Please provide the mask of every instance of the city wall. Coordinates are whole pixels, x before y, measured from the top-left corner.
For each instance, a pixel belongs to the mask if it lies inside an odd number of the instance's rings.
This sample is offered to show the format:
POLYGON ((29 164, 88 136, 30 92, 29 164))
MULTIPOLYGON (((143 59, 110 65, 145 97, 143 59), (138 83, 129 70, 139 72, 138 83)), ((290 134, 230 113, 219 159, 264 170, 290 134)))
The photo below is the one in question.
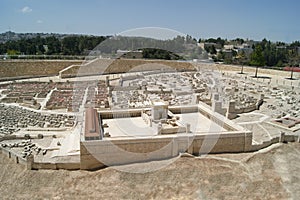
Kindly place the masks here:
POLYGON ((32 169, 36 170, 41 169, 59 169, 76 170, 80 169, 80 163, 73 163, 69 162, 59 163, 53 163, 39 162, 35 162, 33 157, 23 158, 19 155, 7 148, 4 148, 0 147, 0 154, 2 154, 8 158, 14 161, 14 163, 24 165, 28 170, 32 170, 32 169))
POLYGON ((80 150, 81 154, 80 157, 81 169, 94 169, 101 168, 108 166, 141 162, 166 159, 178 156, 180 153, 184 153, 186 152, 195 155, 199 155, 209 153, 232 153, 247 152, 252 150, 252 133, 247 131, 243 132, 229 132, 218 134, 219 133, 203 135, 197 134, 196 135, 190 134, 179 134, 175 136, 160 137, 140 139, 132 138, 116 140, 112 139, 89 141, 82 141, 80 144, 80 150))
POLYGON ((80 163, 42 163, 32 162, 30 166, 32 167, 30 168, 35 170, 44 169, 49 169, 56 170, 60 169, 73 170, 79 170, 80 168, 80 163))
POLYGON ((252 145, 252 133, 247 131, 243 132, 229 132, 218 134, 218 133, 206 135, 195 134, 197 135, 190 134, 184 136, 183 134, 173 137, 156 138, 146 139, 130 139, 114 140, 82 141, 80 144, 81 153, 80 158, 80 169, 89 170, 99 169, 108 166, 118 165, 159 160, 167 159, 175 157, 185 152, 194 155, 198 156, 203 154, 232 153, 253 152, 270 146, 277 143, 300 142, 300 137, 293 135, 287 135, 283 134, 279 137, 273 138, 260 144, 256 144, 252 145))
MULTIPOLYGON (((130 138, 123 140, 107 140, 85 141, 80 142, 81 155, 80 156, 80 163, 71 163, 66 162, 62 163, 55 163, 35 162, 33 158, 29 157, 25 159, 8 148, 4 148, 0 146, 0 153, 18 164, 24 165, 28 169, 54 169, 56 170, 61 169, 74 170, 81 169, 90 170, 103 168, 107 166, 142 162, 172 158, 177 156, 181 153, 186 152, 195 155, 200 155, 208 153, 230 153, 249 152, 256 151, 277 143, 300 142, 300 137, 293 135, 287 135, 283 134, 279 137, 274 138, 261 144, 256 144, 252 145, 252 132, 227 132, 222 134, 217 133, 208 135, 198 134, 195 135, 191 134, 186 135, 182 134, 175 137, 168 137, 162 136, 161 138, 139 139, 130 138)), ((10 140, 15 139, 15 137, 6 137, 10 140)), ((5 139, 0 138, 0 142, 5 139)))

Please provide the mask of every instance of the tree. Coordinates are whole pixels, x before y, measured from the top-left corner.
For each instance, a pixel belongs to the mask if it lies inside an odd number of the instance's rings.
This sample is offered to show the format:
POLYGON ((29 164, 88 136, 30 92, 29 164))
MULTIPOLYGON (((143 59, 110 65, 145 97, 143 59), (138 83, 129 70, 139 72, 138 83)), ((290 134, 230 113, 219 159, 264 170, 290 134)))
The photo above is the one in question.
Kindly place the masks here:
POLYGON ((217 39, 211 38, 207 39, 206 42, 211 43, 215 43, 220 45, 222 49, 224 46, 226 41, 223 39, 219 37, 217 39))
POLYGON ((288 52, 288 62, 291 70, 291 74, 289 79, 293 80, 293 76, 294 68, 295 66, 299 66, 299 63, 300 59, 298 53, 298 47, 296 46, 292 46, 288 52))
POLYGON ((15 50, 8 50, 7 53, 9 55, 18 55, 21 53, 19 51, 15 50))
POLYGON ((292 42, 290 46, 293 47, 300 47, 300 41, 294 41, 293 44, 292 42))
POLYGON ((216 41, 216 43, 221 45, 222 49, 223 48, 225 44, 225 40, 220 38, 219 36, 216 41))
POLYGON ((240 38, 237 38, 233 40, 234 43, 235 41, 235 43, 240 45, 244 43, 245 42, 244 39, 240 38))
POLYGON ((178 55, 173 53, 166 50, 160 49, 150 48, 146 48, 142 50, 142 54, 143 58, 150 59, 157 59, 172 60, 176 60, 183 59, 182 57, 178 55))
POLYGON ((242 52, 239 52, 237 56, 238 62, 242 65, 241 72, 238 74, 244 74, 243 69, 245 62, 246 64, 246 59, 247 59, 246 55, 244 51, 240 51, 242 52))
POLYGON ((254 77, 257 77, 258 69, 258 67, 264 66, 265 64, 265 59, 263 55, 263 50, 261 45, 259 44, 257 45, 256 45, 254 50, 251 55, 250 64, 252 66, 256 66, 256 69, 254 77))
POLYGON ((205 49, 208 53, 212 54, 216 54, 217 53, 216 49, 214 45, 209 45, 211 46, 206 46, 205 49))
POLYGON ((61 51, 61 43, 56 37, 52 36, 46 38, 46 43, 48 46, 48 52, 45 52, 49 55, 55 54, 59 54, 61 51))
POLYGON ((220 50, 217 55, 216 60, 217 61, 224 61, 225 57, 225 55, 223 51, 221 50, 220 50))

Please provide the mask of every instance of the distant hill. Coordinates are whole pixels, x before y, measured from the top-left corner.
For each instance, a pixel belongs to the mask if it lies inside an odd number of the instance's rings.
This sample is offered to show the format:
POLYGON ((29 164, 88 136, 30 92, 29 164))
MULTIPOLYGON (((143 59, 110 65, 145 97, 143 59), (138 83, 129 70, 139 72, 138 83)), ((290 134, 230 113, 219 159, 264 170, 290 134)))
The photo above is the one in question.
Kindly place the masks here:
POLYGON ((36 57, 40 58, 41 55, 45 56, 49 59, 53 56, 88 56, 86 55, 95 56, 110 57, 112 58, 118 56, 120 52, 128 53, 123 57, 130 58, 162 59, 169 60, 179 60, 184 59, 188 60, 193 59, 203 59, 207 58, 207 55, 202 48, 197 45, 197 41, 189 36, 178 36, 172 39, 166 40, 160 40, 151 38, 139 37, 115 36, 101 36, 83 35, 67 34, 45 33, 15 33, 10 31, 5 33, 0 34, 0 54, 5 59, 32 59, 32 57, 36 57), (139 50, 144 49, 141 56, 141 52, 134 53, 134 51, 141 51, 139 50))
POLYGON ((135 59, 143 59, 141 58, 148 59, 153 59, 172 60, 184 60, 184 58, 172 52, 166 50, 153 48, 144 48, 146 49, 141 49, 138 51, 134 51, 123 54, 120 58, 135 59))
POLYGON ((32 55, 36 56, 43 55, 49 56, 50 55, 86 55, 92 50, 100 43, 110 36, 100 36, 84 35, 68 34, 46 33, 15 33, 10 31, 0 34, 0 55, 7 55, 7 58, 17 59, 19 58, 23 59, 26 58, 31 59, 31 57, 27 57, 23 55, 32 55))
POLYGON ((65 37, 71 35, 69 34, 48 33, 17 33, 10 31, 6 31, 8 32, 2 33, 0 35, 0 43, 4 43, 10 41, 15 41, 23 39, 31 39, 36 37, 39 36, 42 38, 51 37, 49 36, 54 36, 56 38, 61 39, 65 37))

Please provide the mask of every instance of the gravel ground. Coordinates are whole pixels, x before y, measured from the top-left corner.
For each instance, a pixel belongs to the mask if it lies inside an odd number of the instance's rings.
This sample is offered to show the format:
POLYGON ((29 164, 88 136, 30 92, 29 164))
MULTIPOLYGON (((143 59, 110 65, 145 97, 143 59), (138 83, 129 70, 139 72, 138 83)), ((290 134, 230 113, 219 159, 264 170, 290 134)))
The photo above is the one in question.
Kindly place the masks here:
MULTIPOLYGON (((298 173, 300 169, 300 143, 291 143, 289 144, 278 144, 258 152, 242 154, 227 154, 211 155, 199 158, 193 158, 183 157, 178 159, 167 167, 154 172, 139 174, 122 172, 112 168, 108 168, 94 172, 82 171, 50 170, 28 171, 21 165, 14 164, 4 156, 0 154, 0 193, 1 199, 297 199, 300 195, 300 174, 298 173)), ((136 164, 126 167, 149 167, 149 164, 136 164)))

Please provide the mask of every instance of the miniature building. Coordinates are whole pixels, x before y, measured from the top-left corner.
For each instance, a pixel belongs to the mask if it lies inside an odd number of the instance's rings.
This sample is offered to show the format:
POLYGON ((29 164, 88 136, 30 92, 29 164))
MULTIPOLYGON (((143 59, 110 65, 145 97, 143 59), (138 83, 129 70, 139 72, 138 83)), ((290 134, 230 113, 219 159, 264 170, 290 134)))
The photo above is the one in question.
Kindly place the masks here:
POLYGON ((221 101, 218 93, 214 93, 213 96, 212 105, 212 109, 213 111, 218 113, 224 116, 226 115, 226 113, 227 109, 222 107, 222 101, 221 101))
POLYGON ((162 102, 152 102, 152 106, 151 113, 152 119, 155 120, 167 119, 168 115, 168 105, 166 103, 162 102))
MULTIPOLYGON (((244 129, 221 116, 221 115, 211 111, 212 110, 201 103, 199 105, 184 107, 172 107, 163 102, 152 102, 152 111, 157 119, 151 128, 147 122, 151 117, 148 112, 151 110, 143 110, 133 109, 128 111, 120 110, 110 111, 112 110, 105 110, 98 112, 108 126, 105 131, 109 132, 111 137, 92 141, 80 140, 80 169, 98 169, 107 166, 127 164, 131 163, 167 159, 178 156, 181 152, 187 152, 191 154, 198 155, 205 153, 240 152, 252 151, 252 132, 244 129), (144 127, 146 133, 136 137, 129 136, 138 133, 135 128, 127 127, 127 123, 123 123, 121 128, 116 126, 116 122, 120 124, 125 120, 117 118, 125 112, 130 114, 129 118, 133 117, 141 122, 146 122, 138 125, 144 127), (215 134, 215 130, 208 129, 201 125, 193 129, 192 123, 197 125, 198 120, 187 120, 197 116, 199 120, 204 122, 203 125, 207 123, 212 123, 220 128, 220 133, 215 134), (216 142, 211 149, 202 149, 201 146, 207 136, 216 142), (176 118, 176 114, 183 113, 185 119, 180 121, 176 118), (163 118, 168 115, 170 119, 163 118), (173 112, 175 116, 171 118, 173 112), (170 109, 169 113, 165 113, 170 109), (211 121, 212 117, 214 121, 211 121)), ((92 117, 99 117, 94 109, 87 110, 86 121, 92 120, 92 117)), ((93 126, 96 124, 89 123, 90 128, 85 127, 85 134, 86 137, 92 133, 86 131, 96 132, 93 126)), ((101 136, 98 131, 95 136, 101 136)))
POLYGON ((283 118, 273 120, 272 122, 288 128, 290 128, 294 127, 298 124, 300 124, 300 119, 299 119, 292 117, 281 117, 283 118))
POLYGON ((85 114, 85 136, 84 134, 85 140, 99 140, 103 138, 103 132, 101 120, 99 115, 98 114, 97 110, 96 110, 92 108, 87 108, 85 114))

